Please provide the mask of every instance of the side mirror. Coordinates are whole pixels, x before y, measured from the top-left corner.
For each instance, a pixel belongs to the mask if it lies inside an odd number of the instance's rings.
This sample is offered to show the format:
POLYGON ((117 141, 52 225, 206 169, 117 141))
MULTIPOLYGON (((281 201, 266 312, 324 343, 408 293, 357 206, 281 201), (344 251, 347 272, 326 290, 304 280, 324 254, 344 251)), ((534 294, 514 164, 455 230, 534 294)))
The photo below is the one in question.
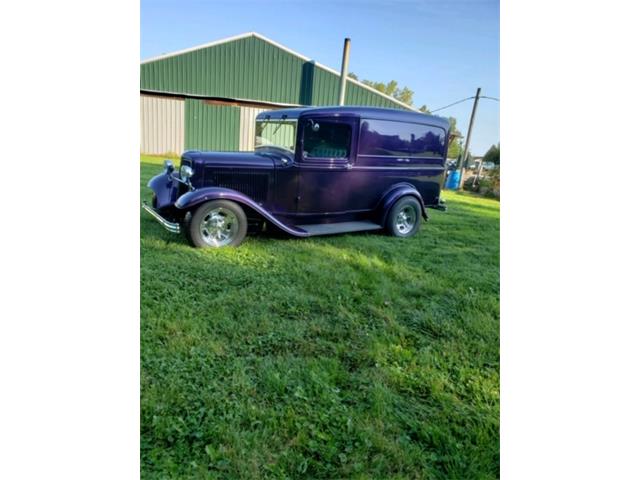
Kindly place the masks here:
POLYGON ((319 131, 320 127, 318 123, 315 122, 311 119, 308 120, 310 126, 311 126, 312 131, 316 132, 319 131))

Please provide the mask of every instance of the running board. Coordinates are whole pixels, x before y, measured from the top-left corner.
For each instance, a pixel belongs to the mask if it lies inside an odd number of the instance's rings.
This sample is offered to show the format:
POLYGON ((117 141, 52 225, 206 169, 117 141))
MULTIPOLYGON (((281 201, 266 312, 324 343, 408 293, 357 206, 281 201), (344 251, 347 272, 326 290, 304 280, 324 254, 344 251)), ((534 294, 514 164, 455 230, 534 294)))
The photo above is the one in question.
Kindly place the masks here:
POLYGON ((353 222, 346 222, 326 224, 298 225, 296 227, 306 231, 311 236, 327 235, 345 233, 362 231, 377 230, 382 228, 382 226, 373 222, 367 221, 355 221, 353 222))

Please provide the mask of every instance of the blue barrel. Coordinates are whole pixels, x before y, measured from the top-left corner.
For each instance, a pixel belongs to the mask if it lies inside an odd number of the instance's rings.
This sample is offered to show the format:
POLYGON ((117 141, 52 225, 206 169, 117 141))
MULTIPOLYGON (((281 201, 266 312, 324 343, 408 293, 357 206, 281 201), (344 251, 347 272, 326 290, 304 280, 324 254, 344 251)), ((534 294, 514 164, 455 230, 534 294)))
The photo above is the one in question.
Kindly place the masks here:
POLYGON ((456 170, 455 171, 451 171, 448 176, 445 184, 445 188, 447 189, 454 190, 458 188, 460 181, 460 171, 456 170))

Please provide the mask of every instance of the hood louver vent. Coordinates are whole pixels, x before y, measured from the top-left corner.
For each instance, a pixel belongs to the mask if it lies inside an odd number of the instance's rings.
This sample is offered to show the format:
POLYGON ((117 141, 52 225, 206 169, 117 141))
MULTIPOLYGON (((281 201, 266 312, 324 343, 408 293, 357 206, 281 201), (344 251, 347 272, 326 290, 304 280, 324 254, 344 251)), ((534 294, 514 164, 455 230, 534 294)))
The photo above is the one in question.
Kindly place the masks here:
POLYGON ((265 201, 267 197, 269 178, 269 174, 263 170, 244 170, 240 172, 231 170, 225 171, 218 168, 207 168, 205 172, 205 185, 216 186, 233 189, 246 195, 257 202, 261 202, 265 201))

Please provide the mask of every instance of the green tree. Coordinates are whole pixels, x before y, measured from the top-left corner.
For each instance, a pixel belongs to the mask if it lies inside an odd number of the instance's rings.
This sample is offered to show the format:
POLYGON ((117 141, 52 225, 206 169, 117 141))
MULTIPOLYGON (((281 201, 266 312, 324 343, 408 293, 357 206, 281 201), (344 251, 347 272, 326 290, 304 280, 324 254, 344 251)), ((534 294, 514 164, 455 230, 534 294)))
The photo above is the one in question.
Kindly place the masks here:
POLYGON ((457 158, 461 155, 463 150, 462 143, 462 136, 461 132, 457 128, 457 119, 454 117, 450 117, 448 118, 450 125, 450 135, 456 135, 456 138, 450 143, 447 157, 453 159, 457 158))
POLYGON ((396 89, 392 94, 393 97, 402 102, 409 105, 413 105, 413 98, 414 92, 406 87, 401 88, 403 89, 396 89))
POLYGON ((385 84, 384 82, 379 82, 363 79, 361 82, 365 84, 384 94, 388 95, 392 94, 397 87, 397 83, 394 79, 385 84))
POLYGON ((483 158, 483 162, 489 162, 493 163, 498 166, 500 165, 500 145, 498 142, 497 146, 493 144, 485 154, 483 158))
MULTIPOLYGON (((413 99, 414 91, 405 86, 400 88, 396 80, 392 80, 386 83, 364 79, 360 80, 356 74, 352 72, 348 72, 348 77, 360 82, 384 94, 392 97, 399 101, 408 105, 413 106, 413 99)), ((419 110, 424 113, 430 113, 426 105, 422 105, 419 110)))
POLYGON ((391 96, 399 101, 409 105, 413 105, 413 98, 414 92, 406 86, 401 88, 398 86, 398 82, 394 80, 389 81, 388 83, 371 81, 363 78, 362 83, 369 86, 378 91, 387 95, 391 96))

